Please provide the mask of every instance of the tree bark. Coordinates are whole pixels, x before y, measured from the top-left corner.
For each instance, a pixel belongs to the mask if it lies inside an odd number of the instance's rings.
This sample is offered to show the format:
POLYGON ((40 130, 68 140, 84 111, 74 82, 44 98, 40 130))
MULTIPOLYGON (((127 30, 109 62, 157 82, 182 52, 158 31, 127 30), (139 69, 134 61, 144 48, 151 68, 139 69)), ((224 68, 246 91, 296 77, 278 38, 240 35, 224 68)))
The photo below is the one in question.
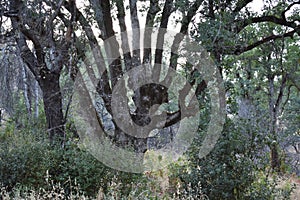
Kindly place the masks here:
POLYGON ((31 103, 31 99, 29 95, 30 91, 29 93, 28 82, 27 75, 27 71, 24 64, 22 64, 22 74, 23 88, 24 86, 23 90, 24 94, 25 104, 27 111, 28 115, 28 119, 32 118, 31 117, 31 109, 32 111, 31 103))
POLYGON ((37 81, 35 81, 34 85, 35 101, 34 105, 35 109, 34 112, 34 117, 37 119, 39 116, 39 86, 37 81))
POLYGON ((0 108, 0 126, 2 126, 2 110, 0 108))
MULTIPOLYGON (((22 12, 26 12, 24 2, 17 0, 10 0, 10 12, 15 12, 15 15, 7 16, 11 19, 13 30, 20 35, 15 38, 20 51, 20 55, 24 62, 32 73, 39 84, 43 94, 44 108, 47 122, 50 144, 55 145, 59 144, 64 146, 65 136, 65 131, 64 126, 65 122, 62 109, 62 97, 59 80, 64 61, 67 56, 67 50, 69 46, 67 33, 62 37, 65 39, 64 43, 60 43, 61 49, 56 49, 60 53, 56 58, 55 62, 50 64, 46 62, 46 51, 47 47, 45 42, 42 42, 43 39, 49 43, 53 43, 52 38, 48 38, 37 30, 37 27, 29 25, 25 26, 23 20, 19 20, 22 18, 22 12), (33 44, 34 51, 30 49, 26 41, 26 40, 30 40, 33 44), (52 68, 50 65, 55 64, 52 68)), ((54 13, 53 17, 50 20, 49 26, 51 26, 53 20, 58 13, 54 13)), ((27 21, 34 21, 33 16, 28 16, 27 21)))
POLYGON ((273 145, 272 143, 270 147, 271 149, 271 166, 272 170, 277 171, 275 172, 280 172, 280 160, 278 150, 278 146, 275 142, 273 145))
POLYGON ((45 113, 48 127, 48 131, 50 142, 51 145, 55 145, 59 144, 63 146, 64 146, 65 136, 64 120, 62 108, 62 96, 59 81, 60 74, 48 74, 44 79, 40 80, 40 86, 42 90, 43 94, 43 98, 44 106, 45 113))

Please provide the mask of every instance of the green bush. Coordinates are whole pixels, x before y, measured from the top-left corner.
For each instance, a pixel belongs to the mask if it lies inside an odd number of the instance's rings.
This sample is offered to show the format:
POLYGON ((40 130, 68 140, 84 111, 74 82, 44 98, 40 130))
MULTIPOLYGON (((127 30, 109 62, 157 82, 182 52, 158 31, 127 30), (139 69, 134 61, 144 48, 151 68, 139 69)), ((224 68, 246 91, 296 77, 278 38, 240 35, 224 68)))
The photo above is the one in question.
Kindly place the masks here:
MULTIPOLYGON (((121 172, 112 169, 105 166, 84 149, 78 147, 79 140, 74 133, 72 123, 67 124, 67 141, 64 148, 50 146, 45 129, 44 115, 42 113, 39 120, 26 119, 18 120, 12 119, 5 123, 5 128, 0 130, 0 186, 4 186, 6 194, 14 196, 24 196, 23 199, 33 192, 38 196, 51 195, 62 195, 69 198, 74 194, 74 184, 76 188, 76 195, 95 198, 100 194, 105 196, 109 199, 117 197, 127 199, 158 199, 162 198, 181 199, 193 198, 200 199, 280 199, 288 199, 292 187, 277 188, 277 179, 270 180, 264 176, 267 157, 258 157, 257 152, 266 142, 258 137, 255 141, 246 134, 231 120, 227 119, 223 132, 212 152, 204 158, 199 159, 198 155, 200 147, 204 137, 209 118, 203 117, 199 129, 199 133, 191 147, 182 160, 169 166, 168 173, 169 189, 161 194, 161 189, 158 182, 149 179, 144 175, 121 172)), ((209 109, 203 110, 202 116, 208 116, 209 109)), ((243 130, 247 130, 247 123, 242 123, 243 130)), ((253 131, 256 127, 248 127, 253 131)))
POLYGON ((130 193, 126 185, 139 179, 141 175, 119 172, 105 166, 82 148, 77 145, 78 140, 73 138, 67 138, 65 148, 55 147, 51 147, 47 138, 47 134, 43 131, 33 132, 30 126, 25 127, 21 130, 16 129, 12 120, 5 130, 0 133, 0 183, 9 190, 19 185, 23 188, 27 187, 36 190, 43 188, 49 189, 49 185, 54 184, 60 184, 64 189, 67 195, 71 192, 70 182, 75 182, 86 195, 91 196, 96 195, 100 187, 106 192, 108 183, 112 180, 115 175, 118 175, 118 179, 124 184, 122 191, 125 195, 130 193), (52 184, 49 184, 49 180, 51 180, 52 184))
MULTIPOLYGON (((258 152, 261 141, 254 145, 247 135, 241 132, 230 119, 227 119, 222 134, 214 148, 210 154, 200 160, 198 156, 200 146, 203 139, 200 131, 198 136, 187 155, 189 159, 189 164, 181 168, 177 174, 185 185, 191 184, 192 188, 196 188, 199 182, 202 184, 202 192, 208 196, 210 200, 229 199, 249 199, 249 192, 253 196, 257 197, 266 195, 271 196, 277 195, 278 199, 282 193, 270 186, 268 187, 261 187, 258 191, 258 188, 253 186, 257 185, 259 165, 263 170, 265 167, 263 160, 266 158, 260 157, 254 153, 258 152)), ((263 184, 260 186, 268 186, 263 184)))
POLYGON ((279 176, 270 174, 263 172, 257 172, 255 181, 248 187, 246 193, 243 195, 245 195, 245 199, 254 200, 277 200, 281 199, 283 200, 290 199, 291 193, 294 188, 289 184, 287 183, 283 183, 286 185, 282 185, 282 180, 280 180, 279 176))
POLYGON ((46 149, 43 143, 39 142, 32 142, 36 140, 29 135, 22 134, 15 130, 11 133, 11 129, 12 125, 9 125, 9 130, 1 134, 0 157, 0 182, 9 188, 14 187, 17 183, 21 184, 41 186, 47 169, 45 165, 43 164, 46 157, 46 149))

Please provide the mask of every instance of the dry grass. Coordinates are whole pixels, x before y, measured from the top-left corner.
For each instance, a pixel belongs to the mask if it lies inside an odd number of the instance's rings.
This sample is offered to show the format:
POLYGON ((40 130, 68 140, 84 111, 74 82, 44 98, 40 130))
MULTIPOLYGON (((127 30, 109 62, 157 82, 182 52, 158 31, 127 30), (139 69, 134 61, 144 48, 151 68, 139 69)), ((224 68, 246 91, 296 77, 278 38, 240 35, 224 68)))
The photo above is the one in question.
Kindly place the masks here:
MULTIPOLYGON (((197 187, 192 188, 189 184, 187 189, 182 188, 181 182, 176 182, 175 185, 168 179, 167 171, 162 170, 154 173, 147 173, 144 175, 148 178, 147 182, 136 183, 129 186, 132 190, 128 196, 122 196, 122 182, 115 176, 108 185, 108 191, 104 192, 102 188, 100 188, 95 198, 88 197, 82 193, 79 186, 74 181, 74 186, 71 187, 71 192, 67 197, 62 186, 50 183, 51 187, 48 191, 41 189, 37 191, 24 188, 16 188, 9 192, 4 187, 0 188, 0 199, 6 200, 10 199, 23 200, 29 200, 52 199, 56 200, 63 199, 77 200, 94 199, 98 200, 127 199, 131 200, 136 199, 141 199, 145 200, 152 199, 170 199, 179 200, 183 199, 194 200, 208 200, 209 198, 202 192, 200 182, 197 187), (171 192, 172 185, 173 187, 171 192)), ((295 187, 290 198, 292 200, 300 200, 300 178, 294 175, 280 177, 277 187, 280 188, 295 187)))
POLYGON ((300 200, 300 178, 295 176, 290 176, 292 177, 288 180, 293 184, 295 184, 295 188, 292 193, 291 195, 291 199, 294 200, 300 200))
POLYGON ((293 187, 293 189, 290 198, 292 200, 300 200, 300 177, 298 177, 294 174, 292 175, 285 175, 280 178, 281 179, 278 183, 278 188, 293 187))
POLYGON ((70 195, 66 195, 62 186, 58 184, 59 185, 52 185, 51 189, 47 191, 43 189, 37 191, 24 188, 16 188, 9 192, 4 187, 0 188, 0 199, 7 200, 11 199, 18 200, 39 200, 43 199, 50 200, 58 200, 62 199, 77 200, 93 199, 98 200, 116 200, 123 199, 134 200, 138 199, 145 200, 155 199, 176 200, 208 200, 208 197, 202 193, 201 188, 201 183, 197 188, 193 188, 189 185, 188 189, 183 189, 179 183, 176 187, 176 191, 172 194, 168 193, 168 181, 164 179, 166 174, 162 174, 158 173, 152 174, 147 182, 143 182, 129 186, 132 190, 128 196, 122 196, 121 187, 122 189, 122 183, 115 176, 108 185, 108 190, 105 194, 102 188, 99 189, 98 193, 95 198, 89 197, 81 193, 79 186, 72 186, 72 190, 70 195))

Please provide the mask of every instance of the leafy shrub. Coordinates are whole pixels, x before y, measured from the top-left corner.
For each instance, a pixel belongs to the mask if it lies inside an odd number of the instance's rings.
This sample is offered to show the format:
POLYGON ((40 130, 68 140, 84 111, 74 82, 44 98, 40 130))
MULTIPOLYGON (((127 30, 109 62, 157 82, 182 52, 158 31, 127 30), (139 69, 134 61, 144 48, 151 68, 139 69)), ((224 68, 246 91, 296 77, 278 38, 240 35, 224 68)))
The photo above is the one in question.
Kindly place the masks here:
MULTIPOLYGON (((259 169, 258 166, 262 164, 261 168, 265 167, 263 162, 261 163, 254 159, 264 160, 255 154, 259 144, 253 145, 248 136, 240 131, 231 120, 227 119, 223 132, 212 152, 204 158, 199 159, 198 154, 202 139, 201 131, 191 148, 188 154, 189 164, 181 169, 179 174, 177 174, 185 185, 191 184, 192 188, 197 187, 198 183, 201 182, 203 187, 202 190, 204 194, 208 195, 209 199, 249 199, 247 193, 248 191, 256 188, 249 189, 250 186, 257 182, 257 177, 256 173, 259 169)), ((256 197, 260 194, 275 194, 276 191, 269 187, 265 187, 265 189, 253 191, 257 193, 256 197)))
POLYGON ((265 175, 269 173, 261 172, 257 172, 255 181, 248 187, 246 193, 244 194, 246 199, 253 200, 264 200, 266 199, 271 200, 275 200, 283 199, 281 200, 290 199, 291 193, 294 188, 290 186, 290 185, 286 183, 285 185, 281 186, 279 186, 280 182, 279 176, 273 175, 275 176, 271 176, 265 175))
MULTIPOLYGON (((57 147, 51 147, 44 129, 44 115, 41 115, 41 119, 31 121, 34 125, 28 120, 11 120, 5 124, 6 130, 0 130, 0 183, 6 189, 2 189, 2 196, 9 195, 15 199, 33 198, 40 199, 44 197, 48 199, 62 197, 72 199, 84 198, 127 199, 244 199, 287 199, 290 194, 292 187, 277 187, 277 180, 265 178, 263 171, 267 164, 263 162, 258 162, 257 147, 264 145, 264 141, 259 139, 254 143, 250 141, 248 135, 241 131, 231 120, 227 119, 222 135, 214 149, 206 158, 198 159, 199 148, 209 119, 204 117, 200 125, 200 131, 189 151, 181 160, 169 166, 167 175, 158 179, 165 178, 169 185, 166 190, 161 188, 160 181, 147 176, 116 171, 105 166, 82 148, 78 146, 79 139, 75 137, 73 132, 67 129, 67 141, 64 149, 57 147), (258 169, 257 165, 261 165, 258 169)), ((207 109, 202 114, 206 116, 207 109)), ((267 159, 263 157, 262 161, 267 159)), ((68 127, 72 127, 71 123, 68 127)))
POLYGON ((71 180, 76 182, 83 192, 90 196, 96 195, 101 186, 107 192, 107 186, 116 173, 119 179, 125 184, 122 189, 122 193, 127 194, 130 192, 126 186, 126 184, 133 182, 138 179, 140 175, 118 172, 105 166, 97 160, 88 152, 78 146, 77 141, 69 137, 64 149, 57 147, 51 147, 47 138, 47 134, 41 130, 34 132, 30 130, 30 126, 25 127, 21 130, 16 129, 13 120, 11 124, 7 124, 8 130, 0 132, 0 183, 9 191, 18 186, 27 187, 37 191, 42 188, 49 190, 49 184, 46 179, 50 179, 55 184, 60 184, 66 195, 69 195, 71 190, 69 184, 71 180))
POLYGON ((41 163, 45 162, 46 155, 46 148, 42 142, 32 142, 36 140, 30 136, 32 135, 18 134, 16 130, 12 133, 5 132, 0 134, 2 134, 0 149, 0 182, 5 186, 9 188, 13 187, 18 183, 23 183, 27 185, 34 185, 38 186, 42 185, 43 180, 46 173, 45 173, 48 167, 41 163))

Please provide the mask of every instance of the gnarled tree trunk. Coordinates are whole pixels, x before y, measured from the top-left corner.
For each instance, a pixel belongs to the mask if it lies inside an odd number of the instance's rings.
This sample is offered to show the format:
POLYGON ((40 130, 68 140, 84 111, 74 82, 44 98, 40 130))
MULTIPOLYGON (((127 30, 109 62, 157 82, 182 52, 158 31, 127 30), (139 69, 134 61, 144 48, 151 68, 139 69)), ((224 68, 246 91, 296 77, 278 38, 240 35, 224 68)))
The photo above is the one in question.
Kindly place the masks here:
MULTIPOLYGON (((70 42, 70 33, 66 32, 61 35, 61 41, 56 41, 53 37, 53 31, 54 29, 53 22, 58 12, 52 13, 51 18, 38 26, 36 26, 35 21, 43 17, 39 10, 30 9, 32 11, 36 11, 36 15, 29 15, 24 19, 23 14, 29 12, 26 6, 26 2, 18 0, 10 0, 9 9, 7 16, 11 19, 13 30, 18 35, 15 39, 20 52, 20 56, 32 73, 38 82, 43 94, 44 107, 48 128, 50 142, 52 145, 59 144, 64 145, 65 132, 64 125, 65 121, 62 109, 62 97, 59 79, 60 77, 61 71, 68 56, 68 49, 70 42), (51 60, 47 56, 47 52, 52 50, 55 51, 55 58, 51 60), (33 44, 31 47, 27 44, 29 40, 33 44), (50 30, 50 33, 45 34, 46 30, 50 30)), ((60 3, 57 9, 59 10, 60 3)))
POLYGON ((43 97, 44 107, 47 123, 50 142, 52 145, 60 143, 63 147, 65 138, 64 118, 62 108, 62 97, 61 90, 59 82, 59 74, 48 74, 45 78, 45 79, 40 80, 40 86, 43 93, 43 97))

